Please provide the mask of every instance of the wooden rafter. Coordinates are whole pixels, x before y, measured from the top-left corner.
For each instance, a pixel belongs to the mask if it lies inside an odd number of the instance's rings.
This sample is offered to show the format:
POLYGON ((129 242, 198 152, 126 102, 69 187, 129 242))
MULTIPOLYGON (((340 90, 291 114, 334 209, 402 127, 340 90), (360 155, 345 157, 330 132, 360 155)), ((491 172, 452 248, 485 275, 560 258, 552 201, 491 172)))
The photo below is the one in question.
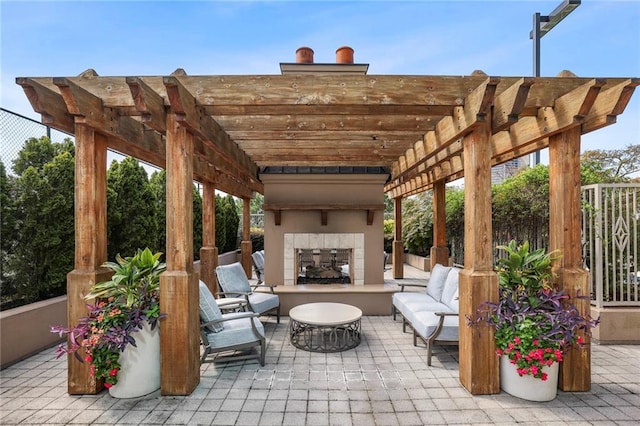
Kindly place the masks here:
POLYGON ((34 108, 46 123, 63 131, 73 132, 75 123, 82 123, 107 136, 110 148, 164 168, 167 111, 178 114, 178 121, 194 135, 194 178, 208 182, 217 181, 235 194, 244 197, 263 190, 257 175, 258 166, 382 166, 391 169, 391 178, 385 189, 395 198, 413 194, 431 187, 436 180, 452 180, 462 176, 462 138, 485 120, 490 109, 493 152, 491 163, 498 164, 547 147, 549 137, 577 125, 583 134, 613 123, 616 116, 623 112, 640 80, 636 78, 590 79, 564 75, 556 78, 463 76, 304 75, 210 76, 189 76, 182 71, 166 76, 100 77, 91 69, 79 76, 60 78, 17 78, 34 108))

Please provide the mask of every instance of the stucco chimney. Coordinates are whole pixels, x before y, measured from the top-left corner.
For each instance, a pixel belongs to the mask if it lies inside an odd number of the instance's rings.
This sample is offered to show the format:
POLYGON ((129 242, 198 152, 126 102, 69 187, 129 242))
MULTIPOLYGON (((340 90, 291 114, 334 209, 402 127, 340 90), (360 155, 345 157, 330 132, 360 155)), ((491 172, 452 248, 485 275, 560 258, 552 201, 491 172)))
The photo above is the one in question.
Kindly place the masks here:
POLYGON ((354 51, 351 47, 347 46, 341 46, 336 51, 336 63, 345 64, 352 64, 354 61, 354 51))
POLYGON ((314 53, 314 52, 311 48, 307 47, 301 47, 296 50, 296 63, 313 63, 314 61, 313 57, 314 53))

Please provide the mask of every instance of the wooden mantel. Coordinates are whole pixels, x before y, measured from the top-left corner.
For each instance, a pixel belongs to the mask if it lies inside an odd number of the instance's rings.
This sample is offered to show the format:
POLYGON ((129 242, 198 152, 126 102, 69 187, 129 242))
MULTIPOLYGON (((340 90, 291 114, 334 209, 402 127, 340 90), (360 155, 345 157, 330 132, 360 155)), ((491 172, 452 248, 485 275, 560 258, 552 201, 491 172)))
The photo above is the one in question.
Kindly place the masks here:
POLYGON ((383 211, 385 207, 384 204, 264 204, 263 207, 264 211, 273 211, 275 224, 277 226, 281 226, 281 213, 283 210, 296 211, 319 211, 321 214, 321 225, 326 226, 328 222, 328 211, 351 211, 362 210, 366 211, 367 217, 367 225, 372 225, 375 211, 383 211))

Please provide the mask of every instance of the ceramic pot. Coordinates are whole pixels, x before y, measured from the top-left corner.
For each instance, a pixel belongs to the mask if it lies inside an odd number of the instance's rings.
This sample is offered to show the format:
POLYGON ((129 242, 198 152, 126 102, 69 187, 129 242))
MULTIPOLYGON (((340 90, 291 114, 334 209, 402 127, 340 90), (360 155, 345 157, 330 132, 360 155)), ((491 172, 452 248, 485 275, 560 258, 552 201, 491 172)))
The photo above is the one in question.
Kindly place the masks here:
POLYGON ((160 388, 160 337, 159 328, 157 325, 153 331, 147 322, 142 329, 137 332, 132 334, 136 342, 136 347, 128 344, 126 348, 120 355, 119 360, 121 367, 118 373, 118 380, 117 384, 109 388, 110 395, 115 398, 134 398, 143 396, 156 391, 160 388))
POLYGON ((547 374, 549 378, 545 381, 529 375, 520 377, 516 370, 517 366, 510 363, 508 356, 502 355, 500 361, 500 385, 502 390, 511 395, 523 399, 531 401, 537 401, 541 402, 554 400, 557 394, 557 389, 559 369, 559 363, 555 362, 552 366, 542 368, 547 374))

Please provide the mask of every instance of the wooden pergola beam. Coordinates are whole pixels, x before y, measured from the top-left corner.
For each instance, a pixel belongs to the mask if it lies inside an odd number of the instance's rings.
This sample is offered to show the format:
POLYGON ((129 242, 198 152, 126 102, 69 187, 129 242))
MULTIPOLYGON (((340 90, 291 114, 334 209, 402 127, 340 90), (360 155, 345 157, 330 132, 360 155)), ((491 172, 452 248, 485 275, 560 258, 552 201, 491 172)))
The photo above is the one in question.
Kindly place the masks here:
POLYGON ((204 142, 206 146, 212 149, 216 154, 221 156, 231 163, 236 164, 238 173, 250 183, 257 183, 257 167, 247 155, 242 151, 238 147, 218 124, 209 116, 205 115, 193 96, 184 86, 176 76, 170 76, 163 79, 172 111, 179 123, 187 127, 204 142))
POLYGON ((22 87, 35 112, 41 113, 43 123, 68 133, 74 133, 75 129, 74 122, 74 117, 70 113, 61 95, 49 89, 38 81, 31 78, 17 78, 16 83, 22 87))
POLYGON ((517 122, 524 109, 527 100, 528 94, 535 79, 528 77, 524 77, 513 84, 495 98, 492 127, 492 133, 508 129, 509 126, 517 122))
POLYGON ((139 77, 126 77, 125 81, 129 86, 136 110, 142 115, 142 122, 151 128, 163 134, 166 134, 166 110, 164 100, 158 93, 149 86, 139 77))
POLYGON ((465 100, 465 106, 454 108, 453 117, 445 117, 437 123, 435 130, 426 134, 424 152, 430 153, 425 157, 409 161, 406 154, 399 159, 394 165, 392 171, 393 182, 384 189, 390 191, 394 189, 400 181, 432 156, 445 149, 466 134, 470 133, 477 124, 484 121, 486 115, 493 101, 499 79, 493 78, 487 78, 483 83, 473 90, 465 100))
MULTIPOLYGON (((592 79, 557 99, 555 108, 540 108, 538 117, 525 117, 520 119, 510 127, 508 131, 501 131, 493 135, 491 139, 492 149, 492 164, 495 165, 536 151, 548 147, 548 137, 576 126, 580 126, 585 119, 592 116, 592 110, 608 112, 618 103, 613 101, 611 95, 599 96, 606 83, 603 79, 592 79), (602 108, 605 104, 609 108, 602 108)), ((390 191, 393 196, 408 196, 429 189, 435 181, 430 179, 428 184, 419 186, 414 184, 409 186, 410 190, 406 192, 397 190, 398 186, 387 185, 386 190, 390 191)), ((455 168, 449 168, 446 173, 436 171, 433 176, 435 180, 443 179, 450 181, 459 178, 464 168, 460 162, 455 168)), ((621 95, 624 91, 617 85, 613 92, 621 95)), ((433 161, 426 166, 432 166, 440 161, 433 161)), ((425 169, 418 169, 418 173, 424 173, 425 169)), ((415 179, 412 175, 408 181, 415 179)), ((452 155, 460 153, 456 151, 452 155)))

